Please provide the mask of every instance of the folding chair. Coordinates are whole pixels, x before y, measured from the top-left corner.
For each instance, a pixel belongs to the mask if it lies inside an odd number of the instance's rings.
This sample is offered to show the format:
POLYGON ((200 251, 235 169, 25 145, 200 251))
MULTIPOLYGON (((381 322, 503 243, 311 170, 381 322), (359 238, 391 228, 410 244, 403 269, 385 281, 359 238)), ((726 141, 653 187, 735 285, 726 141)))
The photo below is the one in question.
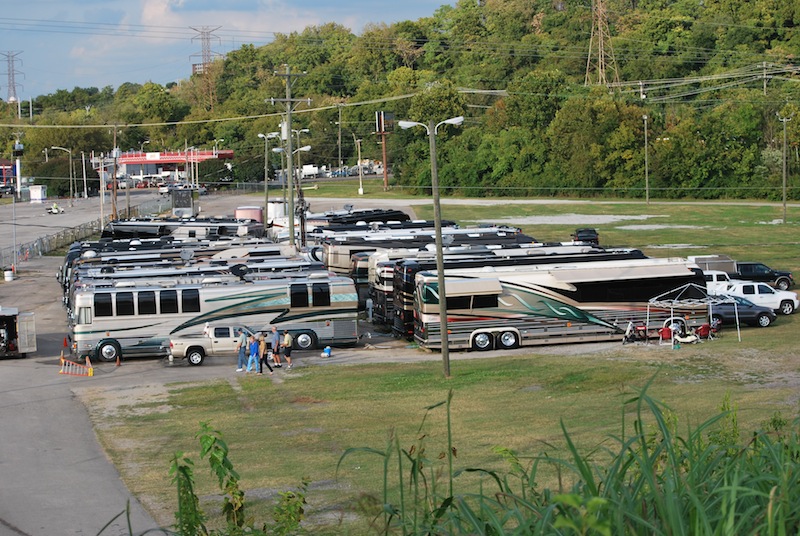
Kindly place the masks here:
POLYGON ((659 340, 659 345, 673 345, 673 332, 671 328, 666 325, 658 330, 659 340))

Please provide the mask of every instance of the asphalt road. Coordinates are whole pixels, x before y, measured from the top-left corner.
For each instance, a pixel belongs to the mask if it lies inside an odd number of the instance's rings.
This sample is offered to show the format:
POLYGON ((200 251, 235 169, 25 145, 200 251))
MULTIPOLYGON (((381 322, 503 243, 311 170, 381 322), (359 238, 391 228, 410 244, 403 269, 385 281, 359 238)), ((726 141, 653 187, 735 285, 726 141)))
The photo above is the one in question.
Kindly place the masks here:
MULTIPOLYGON (((0 433, 3 437, 0 452, 0 536, 95 534, 131 501, 131 519, 137 533, 157 525, 130 494, 98 443, 86 410, 73 393, 73 388, 96 382, 95 378, 61 375, 59 358, 66 326, 64 311, 58 300, 60 288, 53 276, 59 259, 43 258, 28 261, 18 280, 0 283, 0 306, 11 306, 36 313, 38 351, 26 359, 0 360, 0 433)), ((124 516, 102 533, 109 535, 129 534, 124 516)))

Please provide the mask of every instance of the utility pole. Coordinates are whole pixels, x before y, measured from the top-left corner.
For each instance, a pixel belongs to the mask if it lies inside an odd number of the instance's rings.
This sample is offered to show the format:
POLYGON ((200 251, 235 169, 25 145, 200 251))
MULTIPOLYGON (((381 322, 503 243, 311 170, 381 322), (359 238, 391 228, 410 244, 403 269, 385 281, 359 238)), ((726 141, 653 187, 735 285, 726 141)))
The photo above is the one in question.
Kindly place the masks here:
POLYGON ((649 155, 648 132, 648 116, 643 114, 644 128, 644 141, 645 163, 645 182, 646 204, 649 205, 650 192, 649 185, 649 155))
POLYGON ((337 105, 338 109, 338 163, 338 170, 341 171, 343 165, 342 160, 342 108, 342 104, 340 103, 337 105))
POLYGON ((117 173, 117 127, 115 123, 113 134, 113 142, 112 155, 113 159, 112 188, 112 220, 116 220, 118 218, 117 205, 117 183, 116 179, 117 173))
POLYGON ((381 137, 382 153, 383 175, 383 187, 384 191, 388 191, 388 168, 386 142, 386 120, 393 121, 393 114, 388 114, 382 111, 380 111, 376 113, 376 131, 381 137))
POLYGON ((292 73, 290 65, 285 65, 285 73, 274 72, 275 76, 280 76, 286 78, 286 95, 284 99, 270 99, 269 103, 282 102, 286 103, 286 121, 282 130, 282 137, 287 145, 286 153, 287 159, 287 170, 288 190, 287 199, 288 203, 289 231, 289 242, 291 246, 295 246, 295 224, 294 201, 294 173, 292 169, 293 164, 292 131, 292 120, 291 115, 293 103, 300 102, 304 102, 311 103, 311 99, 292 99, 291 89, 295 78, 305 76, 306 72, 300 73, 292 73))

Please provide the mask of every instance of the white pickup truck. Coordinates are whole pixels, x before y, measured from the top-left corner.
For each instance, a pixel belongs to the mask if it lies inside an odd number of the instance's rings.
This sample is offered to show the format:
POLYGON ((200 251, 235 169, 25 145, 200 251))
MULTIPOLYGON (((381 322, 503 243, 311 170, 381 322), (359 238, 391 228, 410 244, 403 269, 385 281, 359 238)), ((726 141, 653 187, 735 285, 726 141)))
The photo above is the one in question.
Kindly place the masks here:
POLYGON ((728 285, 734 282, 730 277, 728 273, 720 270, 703 270, 704 276, 705 277, 707 290, 709 294, 718 294, 724 292, 728 285))
POLYGON ((171 337, 169 346, 170 360, 186 358, 190 365, 196 366, 202 364, 206 356, 233 355, 237 353, 236 347, 238 340, 238 329, 241 328, 247 337, 254 333, 249 327, 237 325, 209 325, 204 329, 204 333, 193 335, 171 337))

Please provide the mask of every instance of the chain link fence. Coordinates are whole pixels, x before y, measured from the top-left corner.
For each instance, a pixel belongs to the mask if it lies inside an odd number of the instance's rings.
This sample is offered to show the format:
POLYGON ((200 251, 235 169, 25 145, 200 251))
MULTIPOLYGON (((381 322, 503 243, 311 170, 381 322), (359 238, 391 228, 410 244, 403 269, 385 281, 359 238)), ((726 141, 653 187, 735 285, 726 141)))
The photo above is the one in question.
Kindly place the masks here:
MULTIPOLYGON (((105 224, 112 220, 108 215, 102 220, 98 219, 39 238, 32 242, 16 245, 16 252, 13 246, 0 249, 0 267, 5 271, 32 258, 39 257, 68 246, 74 242, 83 240, 100 234, 105 224)), ((119 218, 124 219, 145 216, 159 215, 171 209, 171 201, 167 199, 159 199, 130 207, 130 213, 124 208, 119 210, 119 218)))

